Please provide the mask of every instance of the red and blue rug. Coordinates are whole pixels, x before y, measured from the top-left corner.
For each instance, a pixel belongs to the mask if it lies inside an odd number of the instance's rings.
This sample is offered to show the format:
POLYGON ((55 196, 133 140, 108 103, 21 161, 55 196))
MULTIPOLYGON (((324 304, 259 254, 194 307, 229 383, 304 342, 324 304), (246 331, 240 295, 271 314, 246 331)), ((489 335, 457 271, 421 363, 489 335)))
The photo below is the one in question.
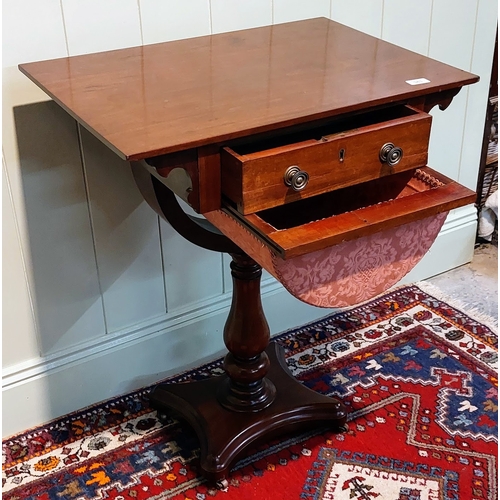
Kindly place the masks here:
MULTIPOLYGON (((310 388, 322 393, 342 398, 350 410, 348 430, 340 434, 331 432, 328 428, 317 428, 306 433, 290 435, 252 450, 235 466, 228 484, 222 489, 211 487, 197 473, 197 440, 190 428, 174 420, 162 425, 148 405, 148 388, 67 416, 44 426, 5 440, 3 444, 3 499, 8 500, 150 499, 201 500, 210 499, 399 500, 494 500, 497 496, 497 338, 492 325, 477 319, 416 286, 396 290, 368 303, 274 337, 286 350, 288 363, 294 375, 310 388)), ((200 379, 221 373, 221 359, 179 376, 177 380, 200 379)))

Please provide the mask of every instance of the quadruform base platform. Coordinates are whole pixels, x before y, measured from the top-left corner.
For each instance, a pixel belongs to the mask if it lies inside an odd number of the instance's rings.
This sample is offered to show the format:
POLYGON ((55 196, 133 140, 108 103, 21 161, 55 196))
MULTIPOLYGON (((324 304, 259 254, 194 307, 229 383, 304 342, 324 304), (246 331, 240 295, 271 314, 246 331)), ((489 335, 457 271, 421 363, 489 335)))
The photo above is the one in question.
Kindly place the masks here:
POLYGON ((227 477, 230 467, 246 448, 257 441, 288 431, 305 423, 323 422, 329 423, 336 428, 342 427, 346 422, 347 412, 344 404, 333 398, 319 394, 303 385, 292 376, 286 365, 283 348, 272 341, 266 349, 270 362, 269 372, 266 377, 276 388, 276 395, 272 404, 258 411, 235 411, 224 408, 217 400, 217 393, 221 384, 225 383, 226 375, 200 381, 175 384, 163 384, 156 387, 150 397, 151 405, 161 413, 166 413, 172 410, 191 425, 199 438, 200 446, 200 465, 202 474, 211 482, 221 481, 227 477))

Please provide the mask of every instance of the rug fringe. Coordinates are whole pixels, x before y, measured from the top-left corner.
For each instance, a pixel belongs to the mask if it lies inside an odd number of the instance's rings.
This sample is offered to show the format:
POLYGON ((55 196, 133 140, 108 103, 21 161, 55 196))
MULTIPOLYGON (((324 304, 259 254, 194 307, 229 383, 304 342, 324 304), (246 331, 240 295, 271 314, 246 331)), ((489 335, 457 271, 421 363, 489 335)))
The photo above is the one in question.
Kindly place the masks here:
POLYGON ((447 294, 436 286, 426 281, 420 281, 413 284, 424 292, 432 296, 437 299, 447 303, 451 306, 461 311, 480 323, 482 323, 493 331, 498 335, 498 319, 491 316, 480 310, 476 307, 470 306, 459 300, 447 294))

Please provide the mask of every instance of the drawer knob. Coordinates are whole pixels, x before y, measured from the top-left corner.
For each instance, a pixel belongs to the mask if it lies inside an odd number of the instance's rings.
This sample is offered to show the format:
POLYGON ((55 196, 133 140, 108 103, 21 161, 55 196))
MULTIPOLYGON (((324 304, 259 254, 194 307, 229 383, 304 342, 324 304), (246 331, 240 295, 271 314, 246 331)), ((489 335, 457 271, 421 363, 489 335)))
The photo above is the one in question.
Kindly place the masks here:
POLYGON ((284 175, 284 183, 295 191, 299 191, 305 188, 308 183, 309 179, 309 175, 306 171, 300 170, 299 166, 290 166, 286 171, 284 175))
POLYGON ((394 166, 400 161, 403 156, 403 151, 400 147, 396 147, 393 143, 387 143, 382 146, 379 154, 380 160, 390 166, 394 166))

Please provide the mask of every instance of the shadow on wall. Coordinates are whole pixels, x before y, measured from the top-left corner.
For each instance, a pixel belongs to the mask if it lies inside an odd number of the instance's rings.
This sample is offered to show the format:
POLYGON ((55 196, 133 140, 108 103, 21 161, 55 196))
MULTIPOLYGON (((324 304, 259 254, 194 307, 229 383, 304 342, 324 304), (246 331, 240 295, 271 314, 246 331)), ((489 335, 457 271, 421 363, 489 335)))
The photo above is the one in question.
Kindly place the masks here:
MULTIPOLYGON (((14 109, 26 218, 26 250, 38 332, 38 343, 42 359, 42 377, 21 373, 20 391, 10 391, 7 396, 13 401, 23 398, 30 399, 35 419, 49 420, 75 410, 139 388, 207 359, 222 350, 222 330, 228 309, 202 309, 204 317, 196 319, 195 328, 189 313, 184 323, 187 306, 203 299, 222 296, 221 255, 200 249, 185 241, 165 221, 161 226, 161 239, 157 215, 145 202, 135 184, 129 164, 121 159, 91 134, 76 124, 75 120, 53 101, 20 106, 14 109), (166 315, 166 280, 173 298, 170 316, 166 315), (202 272, 206 286, 200 290, 198 278, 202 272), (166 250, 163 264, 161 244, 166 250)), ((12 432, 20 431, 15 416, 10 415, 12 432)), ((29 416, 27 427, 41 423, 29 416)))
POLYGON ((85 130, 81 131, 82 148, 81 150, 77 123, 65 111, 52 101, 15 107, 14 113, 25 201, 27 224, 32 270, 32 282, 41 354, 47 355, 104 335, 109 329, 106 324, 104 295, 129 268, 141 252, 148 238, 144 233, 151 232, 151 226, 135 224, 135 231, 130 231, 130 221, 143 199, 134 184, 128 163, 119 158, 85 130))

